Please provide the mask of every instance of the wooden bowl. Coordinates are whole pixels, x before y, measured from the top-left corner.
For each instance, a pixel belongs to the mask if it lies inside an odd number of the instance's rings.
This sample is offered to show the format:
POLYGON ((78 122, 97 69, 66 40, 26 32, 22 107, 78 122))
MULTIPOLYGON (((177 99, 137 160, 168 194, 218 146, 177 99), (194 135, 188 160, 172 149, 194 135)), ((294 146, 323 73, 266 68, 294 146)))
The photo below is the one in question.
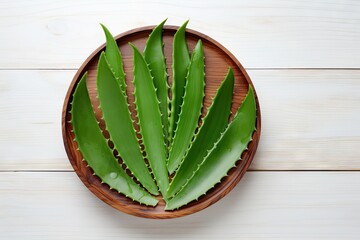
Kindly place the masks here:
MULTIPOLYGON (((256 125, 257 129, 247 151, 243 153, 242 160, 237 162, 237 167, 232 169, 225 178, 204 196, 177 210, 171 211, 164 211, 165 202, 159 197, 160 203, 155 207, 149 207, 141 205, 110 189, 106 184, 102 184, 99 178, 93 175, 92 170, 86 166, 86 162, 82 161, 82 155, 77 149, 77 144, 73 141, 74 136, 71 131, 70 116, 69 112, 71 107, 72 96, 76 86, 84 72, 88 70, 88 76, 87 85, 92 103, 95 107, 96 117, 100 120, 101 114, 97 108, 98 104, 96 96, 96 76, 97 64, 100 53, 106 48, 104 44, 94 51, 82 65, 75 75, 66 95, 63 107, 62 118, 62 129, 64 145, 69 159, 76 173, 89 190, 102 200, 111 206, 123 212, 141 217, 162 219, 179 217, 194 213, 208 207, 222 198, 234 188, 246 171, 251 163, 256 151, 260 136, 261 128, 260 107, 256 96, 257 108, 257 120, 256 125)), ((186 33, 189 50, 192 51, 198 39, 202 40, 204 49, 205 59, 205 78, 206 82, 203 115, 206 113, 207 107, 211 104, 211 100, 220 84, 226 75, 229 66, 233 67, 235 78, 235 82, 232 109, 233 114, 237 109, 248 92, 248 85, 252 83, 246 72, 239 62, 230 52, 217 42, 204 34, 188 29, 186 33)), ((121 51, 123 57, 124 69, 126 73, 126 80, 128 87, 127 91, 129 98, 131 112, 134 113, 133 97, 132 71, 133 67, 132 58, 132 51, 127 42, 131 42, 136 45, 139 49, 143 50, 146 41, 154 26, 149 26, 131 30, 117 36, 116 41, 121 51)), ((164 26, 163 38, 167 69, 169 76, 169 83, 171 86, 172 78, 172 45, 173 37, 178 27, 176 26, 164 26)), ((104 123, 100 121, 100 126, 104 123)))

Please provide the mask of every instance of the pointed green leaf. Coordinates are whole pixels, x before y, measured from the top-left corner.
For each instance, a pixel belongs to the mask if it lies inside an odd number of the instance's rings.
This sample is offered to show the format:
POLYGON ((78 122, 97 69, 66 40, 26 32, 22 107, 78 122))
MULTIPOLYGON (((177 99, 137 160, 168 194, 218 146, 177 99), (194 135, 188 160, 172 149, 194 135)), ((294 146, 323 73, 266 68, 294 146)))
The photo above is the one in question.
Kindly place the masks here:
POLYGON ((108 29, 102 24, 100 24, 102 27, 106 37, 106 45, 105 54, 106 56, 111 69, 115 76, 122 89, 122 91, 126 92, 125 74, 123 70, 123 66, 121 54, 118 46, 112 35, 108 29))
POLYGON ((250 85, 248 94, 238 110, 236 115, 212 150, 199 167, 199 169, 193 177, 188 182, 185 186, 175 197, 168 201, 165 209, 170 210, 178 208, 192 201, 197 199, 204 194, 223 178, 231 168, 235 166, 235 164, 242 154, 247 148, 248 144, 252 139, 252 135, 255 129, 256 117, 256 104, 254 94, 250 85))
POLYGON ((173 197, 173 195, 179 191, 196 172, 198 165, 202 163, 203 160, 206 156, 227 126, 231 108, 233 88, 234 86, 234 75, 232 69, 230 68, 224 80, 218 90, 212 104, 208 110, 207 115, 206 115, 195 139, 183 160, 172 181, 167 192, 167 197, 173 197))
POLYGON ((204 56, 202 42, 199 40, 193 51, 187 77, 184 96, 177 126, 171 146, 169 151, 168 168, 169 173, 172 174, 179 165, 189 146, 196 130, 201 112, 203 102, 205 81, 204 80, 205 75, 204 70, 204 56))
POLYGON ((161 117, 159 106, 159 102, 157 99, 156 92, 151 74, 147 64, 144 58, 137 48, 134 45, 130 44, 132 46, 134 55, 134 81, 133 79, 134 86, 135 104, 140 128, 140 132, 142 136, 143 143, 147 157, 155 179, 160 191, 164 197, 169 183, 166 165, 166 151, 164 143, 164 137, 162 128, 161 117))
POLYGON ((98 96, 105 123, 111 139, 114 144, 114 148, 118 151, 120 157, 136 179, 152 194, 157 195, 158 191, 157 187, 145 163, 138 141, 128 106, 127 100, 125 94, 117 83, 114 75, 111 71, 108 64, 104 53, 101 53, 99 61, 97 75, 97 84, 98 96))
POLYGON ((101 180, 112 188, 127 196, 134 200, 147 205, 155 206, 158 201, 139 186, 127 175, 115 158, 112 151, 108 146, 107 140, 103 136, 95 116, 90 100, 86 85, 87 74, 84 75, 77 86, 74 92, 71 112, 72 120, 71 120, 75 136, 75 140, 84 159, 94 172, 95 175, 99 176, 101 180))
POLYGON ((169 140, 171 144, 171 142, 177 125, 183 99, 185 85, 186 83, 186 78, 190 61, 190 57, 186 41, 185 33, 188 22, 187 20, 177 31, 174 36, 173 44, 172 63, 172 72, 173 76, 172 81, 172 91, 171 106, 170 119, 169 140))
POLYGON ((149 68, 153 77, 154 85, 156 89, 157 96, 160 103, 159 104, 162 122, 165 141, 165 145, 168 146, 168 133, 169 129, 168 108, 169 101, 168 96, 168 87, 166 67, 164 53, 163 49, 162 32, 163 26, 167 19, 166 19, 155 28, 154 28, 147 41, 144 51, 144 57, 146 61, 149 65, 149 68))

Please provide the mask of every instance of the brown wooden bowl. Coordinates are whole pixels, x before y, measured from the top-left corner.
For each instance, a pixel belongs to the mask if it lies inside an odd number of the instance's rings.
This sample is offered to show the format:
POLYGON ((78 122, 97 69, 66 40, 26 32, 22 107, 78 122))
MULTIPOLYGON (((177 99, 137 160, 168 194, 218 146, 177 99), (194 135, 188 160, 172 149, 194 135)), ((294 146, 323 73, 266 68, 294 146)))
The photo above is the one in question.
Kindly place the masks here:
MULTIPOLYGON (((242 160, 237 162, 237 167, 232 169, 224 179, 205 195, 185 206, 173 211, 164 211, 165 202, 159 197, 160 203, 155 207, 149 207, 141 205, 110 189, 106 184, 102 184, 99 178, 93 175, 92 170, 86 166, 86 162, 82 161, 82 155, 77 149, 77 144, 73 141, 74 136, 71 131, 72 127, 69 122, 70 118, 69 112, 71 107, 70 103, 76 86, 84 72, 88 70, 88 76, 87 85, 92 103, 95 107, 96 117, 100 120, 101 116, 101 111, 97 108, 98 102, 96 95, 96 72, 98 59, 100 54, 105 48, 105 43, 94 51, 82 65, 75 75, 66 95, 63 107, 62 118, 62 129, 64 145, 69 159, 76 173, 89 190, 102 200, 111 206, 123 212, 141 217, 162 219, 179 217, 194 213, 203 209, 218 201, 233 189, 247 170, 255 154, 259 141, 261 129, 261 120, 259 104, 256 96, 257 112, 256 131, 253 136, 253 141, 249 144, 248 151, 244 152, 242 156, 242 160)), ((204 34, 191 30, 187 29, 186 33, 189 50, 192 51, 197 41, 201 39, 203 43, 205 58, 205 78, 206 82, 204 104, 202 115, 206 114, 207 107, 211 104, 211 100, 226 74, 230 65, 234 69, 235 81, 232 110, 234 114, 248 92, 248 85, 252 83, 246 72, 239 62, 230 52, 217 42, 204 34)), ((149 26, 131 30, 115 37, 123 57, 124 69, 126 73, 126 80, 128 87, 127 91, 129 98, 131 112, 134 113, 132 74, 133 65, 132 60, 132 51, 127 42, 131 42, 136 45, 139 49, 143 49, 146 41, 154 26, 149 26)), ((176 26, 164 26, 163 38, 167 69, 169 76, 169 83, 171 86, 172 78, 172 45, 173 37, 178 27, 176 26)), ((100 127, 105 123, 100 121, 100 127)), ((134 119, 137 117, 133 114, 134 119)))

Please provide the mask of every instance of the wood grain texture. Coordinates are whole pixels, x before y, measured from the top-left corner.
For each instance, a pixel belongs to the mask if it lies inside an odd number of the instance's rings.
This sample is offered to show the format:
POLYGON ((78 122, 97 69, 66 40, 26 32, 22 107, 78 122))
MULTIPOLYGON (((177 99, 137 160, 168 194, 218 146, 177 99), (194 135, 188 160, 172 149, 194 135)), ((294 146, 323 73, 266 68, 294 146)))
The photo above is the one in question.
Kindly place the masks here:
MULTIPOLYGON (((165 203, 159 196, 159 204, 155 207, 149 207, 135 202, 114 190, 110 190, 109 186, 105 184, 101 184, 101 180, 96 176, 94 176, 92 169, 88 167, 81 154, 78 150, 78 144, 73 140, 75 136, 72 130, 71 117, 70 113, 72 97, 78 83, 85 72, 89 72, 86 81, 89 94, 97 118, 101 126, 105 131, 105 124, 101 121, 102 115, 97 97, 96 86, 97 66, 100 53, 105 49, 105 45, 102 45, 87 59, 76 73, 70 85, 64 101, 62 120, 62 129, 64 144, 68 157, 75 171, 86 186, 97 196, 106 203, 119 210, 136 216, 150 218, 172 218, 179 217, 194 213, 203 209, 218 201, 232 190, 240 180, 250 165, 256 152, 260 137, 261 131, 261 119, 260 108, 256 94, 256 88, 253 87, 256 103, 256 130, 253 134, 247 150, 240 156, 242 160, 237 163, 235 168, 231 169, 226 177, 218 184, 197 200, 190 203, 176 210, 168 211, 164 211, 165 203)), ((186 38, 189 49, 194 49, 196 42, 200 39, 202 40, 205 62, 205 94, 203 102, 202 114, 204 118, 212 99, 230 67, 233 69, 235 81, 231 112, 236 113, 241 103, 245 97, 249 87, 252 83, 246 72, 234 56, 226 49, 214 40, 203 34, 192 30, 186 30, 186 38)), ((128 43, 130 42, 137 46, 142 51, 153 27, 143 27, 126 32, 121 34, 115 38, 122 54, 123 64, 126 77, 127 93, 130 111, 135 121, 137 122, 134 102, 133 67, 133 52, 128 43)), ((167 72, 171 72, 172 64, 172 52, 173 38, 178 27, 174 26, 164 25, 163 30, 164 53, 166 60, 166 64, 167 72)), ((172 74, 169 74, 169 81, 170 87, 172 82, 172 74)), ((127 139, 123 139, 123 144, 126 144, 127 139)))
MULTIPOLYGON (((252 79, 259 95, 262 108, 262 139, 256 156, 251 166, 251 170, 360 170, 360 128, 358 124, 360 120, 360 96, 360 70, 252 70, 248 72, 252 79)), ((68 87, 76 71, 48 71, 1 70, 0 75, 0 157, 0 171, 23 170, 52 170, 59 171, 72 169, 67 159, 61 139, 61 107, 68 87)))
POLYGON ((186 19, 190 19, 189 28, 195 29, 212 37, 224 45, 248 68, 321 68, 360 68, 360 62, 360 2, 352 0, 327 0, 310 2, 306 0, 292 1, 274 0, 270 1, 260 0, 255 1, 249 0, 238 1, 234 0, 214 1, 190 1, 161 0, 154 2, 144 0, 134 1, 78 1, 67 0, 49 3, 43 0, 31 1, 19 0, 21 1, 2 1, 0 15, 1 20, 0 27, 1 42, 0 47, 0 68, 78 68, 85 58, 97 47, 105 41, 99 23, 104 23, 113 33, 120 33, 138 27, 160 23, 164 18, 169 17, 167 24, 181 25, 186 19))
POLYGON ((263 119, 264 131, 258 154, 252 167, 257 170, 277 169, 278 170, 360 170, 360 128, 357 128, 360 118, 360 71, 352 71, 320 70, 316 71, 308 70, 306 71, 260 71, 250 72, 250 76, 254 78, 255 84, 258 90, 263 111, 263 119))
POLYGON ((229 195, 204 211, 182 218, 167 220, 153 220, 137 218, 114 210, 92 195, 83 185, 74 173, 0 173, 0 238, 10 240, 26 239, 30 240, 53 239, 95 239, 194 239, 296 239, 301 240, 318 239, 358 239, 360 232, 360 204, 360 174, 353 172, 249 172, 229 195))
POLYGON ((159 221, 136 218, 116 211, 104 204, 86 190, 74 173, 49 172, 1 173, 1 171, 71 171, 61 140, 61 108, 65 94, 75 71, 58 71, 66 68, 76 70, 95 48, 105 42, 99 22, 104 23, 114 34, 138 27, 158 23, 168 16, 168 24, 179 25, 190 18, 189 27, 211 36, 231 51, 246 67, 259 95, 262 108, 262 139, 251 169, 256 170, 360 170, 360 107, 359 102, 360 72, 341 68, 360 68, 360 2, 355 0, 290 1, 286 0, 252 0, 194 1, 186 0, 130 1, 68 1, 19 1, 0 1, 0 55, 0 132, 0 239, 169 239, 302 239, 358 239, 360 234, 359 197, 359 172, 250 172, 228 196, 205 211, 179 219, 159 221), (288 68, 324 68, 313 70, 305 69, 293 70, 288 68), (263 70, 269 68, 282 68, 275 71, 263 70))

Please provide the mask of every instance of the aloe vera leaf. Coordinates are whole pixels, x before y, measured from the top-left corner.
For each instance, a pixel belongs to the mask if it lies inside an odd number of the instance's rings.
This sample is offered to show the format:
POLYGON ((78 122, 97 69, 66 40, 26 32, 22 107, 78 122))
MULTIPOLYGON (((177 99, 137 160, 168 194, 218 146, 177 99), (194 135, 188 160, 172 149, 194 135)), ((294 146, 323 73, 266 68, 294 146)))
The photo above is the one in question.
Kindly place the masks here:
POLYGON ((125 74, 123 68, 122 57, 118 46, 112 35, 108 29, 102 24, 100 24, 103 29, 106 39, 106 45, 105 54, 108 61, 110 67, 116 78, 116 79, 124 92, 126 91, 125 74))
POLYGON ((206 156, 227 126, 229 117, 231 110, 232 96, 234 84, 234 75, 232 69, 229 68, 228 72, 220 87, 218 89, 215 97, 213 100, 212 104, 209 108, 201 126, 193 142, 186 155, 183 159, 171 183, 167 192, 167 197, 171 197, 181 189, 191 177, 195 174, 198 167, 206 156))
POLYGON ((125 94, 117 83, 114 75, 110 69, 106 58, 104 52, 100 56, 98 65, 97 78, 97 84, 98 96, 105 123, 111 139, 114 144, 114 148, 118 151, 119 155, 134 177, 152 194, 157 195, 158 191, 157 187, 145 163, 138 141, 128 106, 127 100, 125 94))
POLYGON ((101 180, 104 183, 108 184, 111 189, 114 189, 137 202, 144 204, 154 206, 159 202, 152 196, 134 182, 125 172, 114 156, 112 151, 108 146, 107 140, 103 136, 95 116, 90 100, 86 85, 87 74, 85 73, 76 88, 73 97, 71 112, 72 119, 71 120, 75 137, 74 141, 76 141, 79 149, 84 159, 88 165, 101 180))
POLYGON ((151 74, 145 59, 136 47, 130 43, 133 49, 134 67, 133 71, 134 75, 133 84, 134 82, 134 88, 135 102, 138 120, 143 143, 147 157, 155 179, 160 191, 164 198, 169 184, 169 182, 166 165, 166 151, 164 143, 164 138, 161 121, 161 116, 159 106, 159 102, 156 95, 156 92, 151 74))
POLYGON ((144 53, 144 57, 148 65, 150 70, 153 77, 154 84, 159 102, 162 123, 165 141, 165 144, 167 147, 168 141, 169 121, 168 116, 168 106, 169 102, 168 95, 168 88, 169 88, 167 80, 168 74, 167 76, 166 66, 163 48, 162 32, 163 26, 167 19, 163 21, 155 28, 154 28, 147 41, 145 46, 144 53))
POLYGON ((169 141, 171 142, 176 128, 180 112, 184 94, 187 74, 190 61, 190 57, 186 41, 185 33, 188 22, 187 20, 177 31, 174 36, 173 42, 172 65, 173 76, 171 90, 172 90, 171 105, 170 118, 169 141))
POLYGON ((204 80, 205 73, 204 72, 204 56, 202 42, 199 40, 193 51, 187 77, 184 96, 178 123, 170 149, 168 163, 168 170, 171 175, 179 165, 189 146, 196 129, 197 128, 203 102, 205 81, 204 80))
POLYGON ((214 146, 202 163, 196 173, 188 182, 182 190, 167 202, 165 209, 168 210, 172 210, 180 207, 194 200, 197 200, 200 196, 204 194, 223 178, 231 168, 235 166, 235 164, 242 154, 247 148, 248 144, 252 139, 252 135, 255 130, 256 116, 256 106, 254 94, 250 85, 247 96, 238 110, 234 118, 222 135, 219 140, 214 146))
POLYGON ((104 67, 105 76, 104 77, 105 81, 99 81, 99 77, 97 80, 97 85, 98 89, 105 89, 99 93, 100 105, 102 109, 105 121, 108 128, 115 147, 118 151, 120 156, 132 173, 143 186, 152 194, 157 195, 158 191, 157 187, 148 171, 145 163, 138 143, 128 107, 126 92, 125 73, 124 73, 121 53, 117 44, 109 30, 102 24, 101 25, 106 37, 106 42, 105 57, 102 58, 102 64, 104 67), (114 77, 120 86, 121 90, 111 81, 114 77), (125 139, 127 139, 126 145, 120 143, 125 139), (113 74, 113 75, 107 70, 109 66, 113 74), (119 126, 127 126, 125 128, 119 126))

